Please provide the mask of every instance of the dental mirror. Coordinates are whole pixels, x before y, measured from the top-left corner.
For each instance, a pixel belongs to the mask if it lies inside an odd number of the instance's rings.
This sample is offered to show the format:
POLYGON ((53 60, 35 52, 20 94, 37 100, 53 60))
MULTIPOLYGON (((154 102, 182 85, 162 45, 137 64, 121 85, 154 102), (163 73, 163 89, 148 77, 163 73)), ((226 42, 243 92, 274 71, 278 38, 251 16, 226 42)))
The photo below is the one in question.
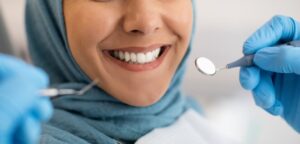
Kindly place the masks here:
MULTIPOLYGON (((246 67, 253 66, 254 64, 253 60, 254 58, 254 54, 250 54, 252 55, 246 55, 239 59, 230 63, 225 66, 221 68, 216 68, 213 62, 207 58, 204 57, 200 57, 195 60, 195 65, 199 72, 200 71, 202 74, 210 76, 214 76, 218 71, 225 69, 230 69, 240 67, 246 67)), ((292 46, 296 48, 299 48, 300 46, 300 40, 296 41, 293 41, 286 43, 282 45, 277 45, 280 46, 292 46)))
POLYGON ((200 57, 196 59, 195 62, 196 67, 199 71, 205 75, 207 75, 212 76, 216 74, 217 70, 213 62, 207 58, 203 57, 200 57))
POLYGON ((218 71, 225 69, 229 69, 239 67, 245 67, 254 65, 253 61, 254 55, 247 55, 233 62, 228 64, 225 66, 220 68, 216 68, 213 62, 207 58, 203 57, 200 57, 195 60, 195 65, 199 72, 200 71, 202 74, 210 76, 214 76, 218 71))

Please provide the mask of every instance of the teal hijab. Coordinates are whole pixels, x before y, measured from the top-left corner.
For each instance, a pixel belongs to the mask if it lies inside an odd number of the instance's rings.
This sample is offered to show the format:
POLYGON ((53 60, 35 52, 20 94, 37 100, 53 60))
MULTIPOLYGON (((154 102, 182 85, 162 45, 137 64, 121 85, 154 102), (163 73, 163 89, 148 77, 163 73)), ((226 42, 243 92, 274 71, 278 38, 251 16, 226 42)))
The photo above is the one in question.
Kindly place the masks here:
MULTIPOLYGON (((53 101, 54 109, 54 114, 51 120, 43 126, 43 131, 41 139, 42 143, 51 143, 55 144, 66 143, 86 144, 91 143, 107 143, 107 144, 120 142, 127 143, 132 143, 155 128, 165 127, 171 124, 189 108, 193 107, 191 103, 182 93, 180 89, 185 69, 186 61, 191 49, 190 46, 187 52, 177 70, 167 91, 160 101, 148 107, 135 107, 127 105, 115 99, 103 90, 103 89, 96 87, 87 92, 84 96, 79 96, 71 95, 58 98, 53 101)), ((87 76, 80 68, 72 56, 69 47, 67 39, 63 11, 62 0, 27 0, 26 9, 26 26, 28 37, 29 50, 33 61, 36 65, 42 68, 49 74, 52 87, 63 88, 72 88, 79 89, 92 81, 87 76)))

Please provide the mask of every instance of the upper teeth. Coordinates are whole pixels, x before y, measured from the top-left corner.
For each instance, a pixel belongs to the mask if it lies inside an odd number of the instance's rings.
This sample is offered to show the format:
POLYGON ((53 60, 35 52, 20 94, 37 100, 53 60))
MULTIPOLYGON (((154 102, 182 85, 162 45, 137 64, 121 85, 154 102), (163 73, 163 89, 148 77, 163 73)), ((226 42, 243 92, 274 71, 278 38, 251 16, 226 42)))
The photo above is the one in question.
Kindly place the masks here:
POLYGON ((152 62, 157 59, 161 50, 161 48, 158 48, 150 52, 144 53, 137 53, 122 51, 114 51, 112 55, 120 60, 131 63, 143 64, 152 62))

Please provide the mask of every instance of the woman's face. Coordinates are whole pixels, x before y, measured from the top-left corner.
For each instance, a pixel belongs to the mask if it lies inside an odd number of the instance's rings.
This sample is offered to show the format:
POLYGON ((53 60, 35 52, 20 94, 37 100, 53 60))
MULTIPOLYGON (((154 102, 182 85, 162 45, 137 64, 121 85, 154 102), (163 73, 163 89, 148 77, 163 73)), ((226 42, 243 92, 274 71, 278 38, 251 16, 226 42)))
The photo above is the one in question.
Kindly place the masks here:
POLYGON ((148 106, 153 104, 159 100, 167 90, 175 72, 187 50, 190 39, 192 27, 192 2, 189 0, 64 0, 64 13, 69 44, 72 54, 76 61, 85 72, 91 79, 98 79, 98 86, 117 99, 127 104, 135 106, 148 106))

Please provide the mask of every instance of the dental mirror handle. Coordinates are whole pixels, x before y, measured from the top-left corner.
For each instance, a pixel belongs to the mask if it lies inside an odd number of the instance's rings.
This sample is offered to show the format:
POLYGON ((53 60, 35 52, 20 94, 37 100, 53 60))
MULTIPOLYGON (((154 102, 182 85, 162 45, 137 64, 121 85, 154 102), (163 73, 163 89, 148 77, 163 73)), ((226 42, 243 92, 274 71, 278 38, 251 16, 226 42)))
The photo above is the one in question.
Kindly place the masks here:
MULTIPOLYGON (((254 54, 252 55, 247 55, 233 62, 226 65, 226 68, 229 69, 237 67, 242 67, 253 66, 254 64, 253 60, 254 58, 254 54)), ((281 46, 285 45, 297 47, 300 47, 300 40, 296 41, 292 41, 282 45, 281 46)))
POLYGON ((229 69, 237 67, 245 67, 254 65, 253 58, 254 60, 254 55, 247 55, 233 62, 226 65, 226 68, 229 69))

